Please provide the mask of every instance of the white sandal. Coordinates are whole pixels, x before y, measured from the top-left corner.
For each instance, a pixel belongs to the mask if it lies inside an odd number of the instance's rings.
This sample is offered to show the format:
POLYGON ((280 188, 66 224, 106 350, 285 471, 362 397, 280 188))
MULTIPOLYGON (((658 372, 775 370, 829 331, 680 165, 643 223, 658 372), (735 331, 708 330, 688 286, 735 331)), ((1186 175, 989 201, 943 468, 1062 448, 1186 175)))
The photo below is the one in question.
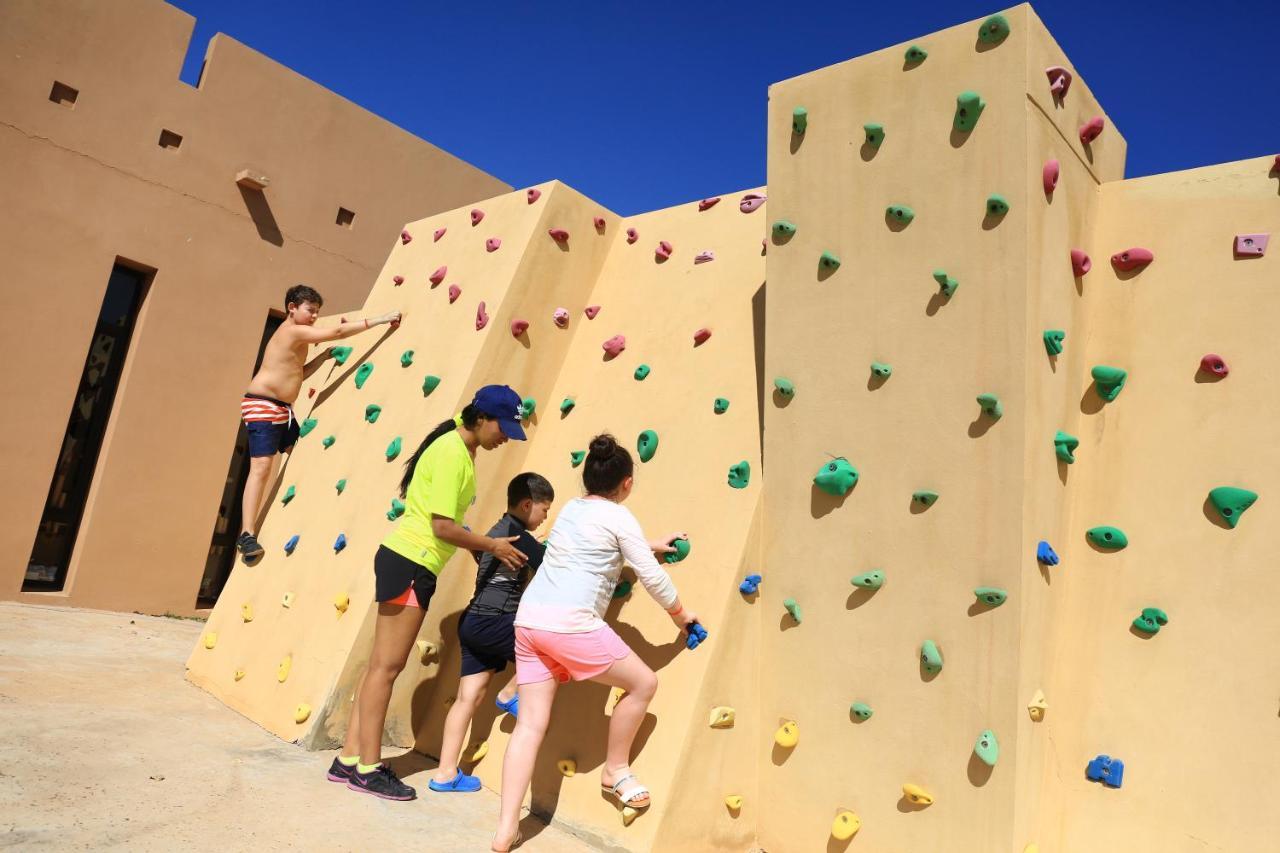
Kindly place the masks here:
POLYGON ((635 800, 641 797, 649 798, 650 792, 648 788, 639 782, 636 776, 630 772, 629 768, 627 773, 621 777, 611 786, 601 783, 602 790, 617 797, 622 806, 640 809, 646 808, 651 804, 651 800, 639 805, 634 804, 635 800), (629 789, 625 795, 621 792, 622 786, 629 781, 634 782, 636 786, 629 789))

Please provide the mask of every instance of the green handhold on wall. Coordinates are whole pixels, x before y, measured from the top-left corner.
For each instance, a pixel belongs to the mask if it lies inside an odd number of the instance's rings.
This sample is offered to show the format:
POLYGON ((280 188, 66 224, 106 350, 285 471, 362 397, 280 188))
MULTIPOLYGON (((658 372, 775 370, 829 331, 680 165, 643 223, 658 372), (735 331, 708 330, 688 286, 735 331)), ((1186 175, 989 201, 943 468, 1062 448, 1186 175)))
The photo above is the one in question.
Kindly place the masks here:
POLYGON ((575 468, 582 464, 586 455, 586 451, 571 451, 570 455, 571 457, 571 466, 575 468))
POLYGON ((422 389, 424 397, 429 395, 434 391, 441 381, 440 377, 432 375, 427 375, 424 379, 422 389))
POLYGON ((329 435, 324 438, 321 443, 326 450, 335 443, 336 439, 334 435, 329 435))
POLYGON ((1003 216, 1008 213, 1010 207, 1006 198, 1000 194, 990 194, 986 201, 986 211, 989 216, 1003 216))
POLYGON ((656 432, 652 430, 646 430, 640 433, 637 443, 637 448, 638 454, 642 462, 647 462, 651 460, 656 453, 658 446, 658 436, 656 432))
POLYGON ((1002 605, 1007 599, 1007 591, 1001 588, 989 587, 977 587, 973 591, 976 598, 982 603, 991 607, 996 607, 1002 605))
POLYGON ((881 588, 885 579, 885 575, 883 571, 878 569, 854 576, 851 580, 851 584, 862 588, 875 590, 881 588))
POLYGON ((886 215, 892 220, 904 224, 909 224, 914 218, 914 211, 911 207, 904 205, 889 205, 886 210, 886 215))
POLYGON ((353 350, 352 346, 335 346, 330 349, 334 362, 339 365, 343 365, 347 361, 353 350))
POLYGON ((413 363, 414 351, 410 349, 403 352, 400 357, 400 362, 403 367, 409 367, 413 363))
POLYGON ((739 489, 746 488, 750 480, 750 467, 749 462, 744 460, 730 467, 728 475, 728 483, 732 488, 739 489))
POLYGON ((932 506, 938 500, 939 496, 937 492, 925 490, 913 492, 912 498, 913 503, 927 507, 932 506))
POLYGON ((979 41, 988 44, 997 44, 1003 41, 1010 33, 1010 26, 1007 20, 1003 15, 995 14, 983 21, 980 27, 978 37, 979 41))
POLYGON ((943 659, 940 651, 934 641, 930 640, 926 640, 922 645, 920 654, 922 665, 926 672, 935 674, 941 671, 943 667, 943 659))
POLYGON ((1003 413, 1003 406, 997 395, 985 393, 977 396, 976 400, 984 414, 994 419, 998 419, 1002 417, 1003 413))
POLYGON ((886 379, 890 377, 893 369, 892 366, 884 363, 872 362, 870 367, 872 374, 879 378, 886 379))
POLYGON ((885 131, 883 125, 878 123, 867 123, 863 125, 866 136, 865 141, 867 145, 878 149, 884 140, 885 136, 885 131))
POLYGON ((299 438, 304 437, 312 431, 316 426, 318 422, 316 418, 306 418, 299 426, 299 438))
POLYGON ((296 489, 294 485, 289 485, 281 499, 282 505, 287 505, 296 495, 296 489))
POLYGON ((804 134, 807 129, 807 122, 808 116, 807 109, 801 105, 794 108, 792 118, 792 129, 795 134, 804 134))
POLYGON ((952 296, 960 284, 957 280, 948 276, 945 270, 938 269, 933 272, 934 279, 938 282, 941 294, 948 299, 952 296))
POLYGON ((713 405, 713 409, 716 414, 722 414, 726 412, 731 402, 726 398, 715 398, 713 405))
POLYGON ((789 398, 793 397, 795 393, 795 388, 793 383, 789 380, 783 377, 776 377, 773 384, 777 392, 784 397, 789 398))
POLYGON ((679 538, 671 541, 670 546, 675 549, 674 552, 668 553, 663 556, 663 560, 669 564, 680 562, 687 558, 691 550, 691 544, 689 540, 685 538, 679 538))
POLYGON ((1212 489, 1209 493, 1209 500, 1221 517, 1231 528, 1235 528, 1238 524, 1242 514, 1251 507, 1258 497, 1257 493, 1243 488, 1223 486, 1212 489))
POLYGON ((392 498, 390 508, 386 514, 387 520, 395 520, 404 514, 405 510, 405 506, 404 502, 397 498, 392 498))
POLYGON ((860 472, 845 458, 839 457, 825 464, 814 477, 813 482, 821 491, 834 496, 841 497, 847 494, 857 483, 860 472))
POLYGON ((1075 437, 1062 431, 1057 431, 1054 438, 1054 447, 1057 458, 1069 464, 1073 464, 1075 460, 1074 453, 1079 444, 1079 440, 1075 437))
POLYGON ((824 251, 821 255, 819 261, 819 266, 824 270, 833 271, 839 268, 841 264, 840 258, 828 251, 824 251))
POLYGON ((344 491, 347 481, 344 477, 343 479, 339 479, 335 485, 335 489, 339 495, 344 491))
POLYGON ((1168 616, 1163 610, 1153 607, 1147 607, 1142 610, 1140 615, 1132 622, 1133 628, 1148 634, 1155 634, 1159 632, 1160 628, 1168 623, 1168 616))
POLYGON ((647 364, 641 364, 634 370, 634 379, 638 381, 643 381, 649 374, 651 370, 647 364))
POLYGON ((402 441, 400 436, 396 436, 387 447, 385 453, 386 459, 390 461, 396 458, 400 453, 402 446, 402 441))
POLYGON ((1119 550, 1125 548, 1128 544, 1127 536, 1121 529, 1111 526, 1099 526, 1089 529, 1086 533, 1087 538, 1096 546, 1107 550, 1119 550))
POLYGON ((974 752, 987 766, 995 766, 999 757, 999 746, 995 733, 988 729, 980 733, 975 743, 974 752))
POLYGON ((786 598, 783 603, 784 607, 793 620, 798 624, 802 622, 802 613, 800 607, 794 598, 786 598))
POLYGON ((911 45, 905 53, 905 58, 908 63, 915 64, 922 62, 927 58, 929 52, 917 45, 911 45))
POLYGON ((374 369, 374 364, 370 362, 366 362, 358 368, 355 377, 355 384, 357 389, 361 389, 373 371, 374 369))
POLYGON ((527 420, 532 417, 536 409, 536 399, 529 397, 522 400, 521 409, 521 416, 523 420, 527 420))
POLYGON ((559 407, 562 415, 565 415, 572 411, 576 404, 573 398, 569 397, 565 397, 559 407))
POLYGON ((851 713, 858 719, 864 721, 871 718, 874 712, 870 706, 861 702, 854 702, 851 706, 851 713))
POLYGON ((957 98, 957 105, 953 121, 953 126, 956 131, 969 132, 975 127, 978 120, 985 107, 985 101, 975 91, 963 91, 957 98))
POLYGON ((1044 343, 1046 350, 1049 355, 1058 355, 1062 353, 1064 348, 1065 331, 1061 330, 1046 330, 1043 334, 1044 343))
POLYGON ((1124 386, 1127 376, 1126 371, 1122 369, 1103 365, 1092 367, 1091 374, 1096 384, 1096 388, 1100 397, 1107 401, 1113 401, 1118 395, 1124 386))
POLYGON ((788 238, 792 236, 796 233, 796 225, 788 220, 777 220, 772 225, 772 232, 775 238, 788 238))
POLYGON ((628 580, 623 580, 617 584, 612 594, 612 599, 620 599, 625 597, 630 594, 633 586, 632 582, 628 580))
POLYGON ((365 407, 364 419, 371 424, 376 422, 382 410, 381 406, 376 404, 370 404, 365 407))

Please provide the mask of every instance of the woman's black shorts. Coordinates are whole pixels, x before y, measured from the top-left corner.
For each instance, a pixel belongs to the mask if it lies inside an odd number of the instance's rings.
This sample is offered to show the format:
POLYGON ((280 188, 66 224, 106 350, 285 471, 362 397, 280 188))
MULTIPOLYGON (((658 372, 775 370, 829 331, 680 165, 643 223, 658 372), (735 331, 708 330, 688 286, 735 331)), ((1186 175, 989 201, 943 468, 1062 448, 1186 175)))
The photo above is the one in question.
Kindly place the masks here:
POLYGON ((507 662, 515 662, 514 614, 476 614, 469 611, 464 612, 459 622, 458 631, 461 653, 461 676, 487 671, 500 672, 506 668, 507 662))
POLYGON ((378 602, 390 602, 404 594, 412 583, 419 607, 423 610, 427 610, 436 587, 436 575, 425 567, 381 545, 375 555, 374 561, 375 581, 375 597, 378 602))

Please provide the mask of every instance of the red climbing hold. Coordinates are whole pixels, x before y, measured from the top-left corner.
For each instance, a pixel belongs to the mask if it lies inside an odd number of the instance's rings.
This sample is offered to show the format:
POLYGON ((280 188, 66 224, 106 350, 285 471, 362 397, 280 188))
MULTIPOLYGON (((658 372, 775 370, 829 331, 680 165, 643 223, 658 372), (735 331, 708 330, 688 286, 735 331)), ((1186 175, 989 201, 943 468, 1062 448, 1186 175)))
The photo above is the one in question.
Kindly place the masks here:
POLYGON ((527 189, 526 195, 528 204, 532 204, 538 200, 541 195, 541 191, 535 188, 527 189))
POLYGON ((489 316, 486 312, 486 306, 484 301, 481 301, 477 307, 476 320, 476 331, 482 330, 487 324, 489 320, 489 316))
POLYGON ((1276 154, 1272 167, 1272 171, 1280 171, 1280 154, 1276 154))
POLYGON ((595 318, 601 309, 601 306, 597 305, 587 306, 584 312, 588 319, 590 320, 595 318))
POLYGON ((1083 250, 1077 249, 1072 249, 1070 253, 1073 274, 1078 277, 1085 275, 1091 270, 1091 261, 1089 257, 1083 250))
POLYGON ((1136 247, 1111 255, 1111 264, 1119 271, 1130 271, 1144 267, 1154 260, 1154 254, 1149 250, 1144 248, 1136 247))
POLYGON ((1061 66, 1052 66, 1046 69, 1046 73, 1050 84, 1050 92, 1060 101, 1065 98, 1073 79, 1072 75, 1068 70, 1061 66))
POLYGON ((759 208, 766 200, 766 196, 760 194, 750 193, 743 196, 739 203, 741 213, 749 213, 759 208))
POLYGON ((1050 159, 1044 165, 1042 172, 1042 178, 1044 193, 1051 196, 1057 185, 1060 173, 1060 165, 1058 159, 1050 159))
POLYGON ((406 230, 402 230, 400 237, 402 244, 407 244, 412 241, 412 235, 406 230))
POLYGON ((634 228, 628 228, 626 231, 627 243, 631 244, 636 242, 638 239, 638 231, 634 228))
POLYGON ((1105 126, 1104 119, 1100 116, 1096 116, 1080 128, 1079 133, 1080 140, 1084 144, 1090 144, 1101 134, 1105 126))
POLYGON ((699 212, 704 211, 714 206, 720 201, 720 197, 715 197, 713 198, 706 198, 699 201, 698 206, 699 212))
POLYGON ((615 357, 621 353, 625 348, 626 343, 624 335, 616 335, 603 343, 602 347, 607 354, 611 357, 615 357))
POLYGON ((1265 253, 1269 240, 1269 234, 1244 234, 1235 236, 1234 247, 1234 253, 1238 256, 1261 256, 1265 253))
POLYGON ((703 263, 715 260, 715 256, 713 251, 708 250, 699 253, 695 256, 694 261, 695 264, 703 263))
POLYGON ((519 338, 529 327, 529 322, 522 319, 513 319, 510 326, 513 337, 519 338))
POLYGON ((564 243, 568 241, 569 237, 569 233, 567 230, 559 228, 551 228, 548 232, 552 239, 560 243, 564 243))
POLYGON ((485 243, 486 251, 491 252, 495 251, 501 246, 501 242, 500 238, 492 237, 494 238, 488 238, 485 243))
POLYGON ((443 227, 435 230, 433 237, 433 242, 438 242, 444 235, 447 231, 447 227, 443 227))
POLYGON ((484 218, 485 214, 483 210, 477 208, 470 211, 470 216, 471 224, 474 226, 478 224, 484 218))
POLYGON ((695 346, 699 346, 707 341, 711 336, 711 330, 704 327, 695 332, 693 338, 695 346))
POLYGON ((444 279, 447 273, 447 266, 441 266, 432 273, 429 277, 429 281, 434 285, 439 285, 444 279))
POLYGON ((656 256, 659 258, 666 259, 670 257, 673 251, 672 245, 666 241, 660 241, 655 251, 656 256))
POLYGON ((308 390, 308 398, 313 398, 316 393, 316 388, 310 387, 308 390))
POLYGON ((605 218, 600 216, 596 216, 593 220, 593 224, 597 231, 603 232, 606 226, 606 222, 605 218))
POLYGON ((457 284, 449 286, 448 291, 449 301, 451 304, 455 302, 461 294, 461 289, 457 284))
POLYGON ((569 312, 564 307, 559 307, 553 311, 553 322, 560 328, 567 328, 570 319, 569 312))
POLYGON ((404 280, 403 276, 397 275, 392 278, 394 286, 400 286, 403 284, 404 280))
POLYGON ((1223 359, 1219 356, 1215 354, 1206 354, 1202 359, 1200 365, 1201 371, 1219 376, 1226 376, 1229 372, 1229 368, 1223 359))

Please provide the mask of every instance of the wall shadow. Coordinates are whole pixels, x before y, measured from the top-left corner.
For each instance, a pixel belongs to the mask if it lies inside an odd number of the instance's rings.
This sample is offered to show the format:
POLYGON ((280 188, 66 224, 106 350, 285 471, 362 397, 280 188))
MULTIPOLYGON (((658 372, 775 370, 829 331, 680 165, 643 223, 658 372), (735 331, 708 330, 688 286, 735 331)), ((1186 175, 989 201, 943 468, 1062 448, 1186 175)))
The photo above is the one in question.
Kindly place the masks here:
POLYGON ((256 228, 261 239, 278 247, 283 247, 283 237, 265 196, 263 192, 249 189, 238 185, 238 189, 248 212, 256 228))

